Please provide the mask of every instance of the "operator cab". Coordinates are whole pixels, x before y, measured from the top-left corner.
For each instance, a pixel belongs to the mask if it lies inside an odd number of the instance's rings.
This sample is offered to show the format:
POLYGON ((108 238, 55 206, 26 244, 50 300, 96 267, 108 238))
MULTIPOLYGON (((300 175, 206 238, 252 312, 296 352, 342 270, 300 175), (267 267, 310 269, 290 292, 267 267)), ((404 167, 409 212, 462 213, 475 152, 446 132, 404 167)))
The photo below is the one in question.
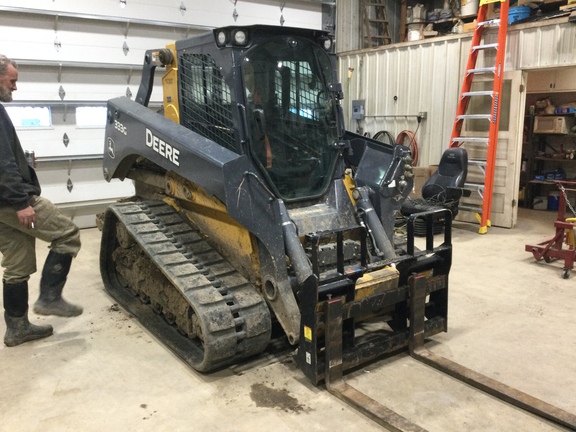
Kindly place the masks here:
POLYGON ((333 91, 334 73, 330 59, 323 47, 314 40, 303 37, 277 35, 253 46, 245 52, 241 62, 243 79, 250 154, 276 195, 287 201, 291 201, 317 197, 325 193, 331 182, 339 152, 338 144, 342 128, 338 122, 338 93, 333 91))

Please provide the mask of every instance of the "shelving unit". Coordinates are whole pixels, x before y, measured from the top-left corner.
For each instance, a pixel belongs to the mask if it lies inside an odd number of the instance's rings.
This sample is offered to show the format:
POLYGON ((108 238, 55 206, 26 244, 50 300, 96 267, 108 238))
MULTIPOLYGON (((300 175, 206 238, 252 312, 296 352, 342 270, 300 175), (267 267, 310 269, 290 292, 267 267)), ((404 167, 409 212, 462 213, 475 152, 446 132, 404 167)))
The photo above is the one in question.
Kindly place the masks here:
MULTIPOLYGON (((576 149, 576 133, 554 134, 534 133, 534 124, 537 117, 548 117, 559 116, 563 114, 551 114, 533 113, 538 101, 549 99, 551 104, 557 107, 576 101, 576 67, 562 67, 560 68, 547 68, 532 70, 528 73, 525 122, 523 145, 523 159, 526 163, 526 169, 521 173, 520 184, 524 189, 521 205, 527 208, 533 208, 534 198, 539 196, 547 198, 550 192, 559 190, 556 184, 550 179, 539 180, 535 179, 536 175, 560 169, 565 170, 567 179, 576 178, 576 156, 572 159, 565 159, 567 149, 576 149), (564 149, 564 158, 551 156, 561 154, 564 149)), ((576 117, 575 113, 562 115, 576 117)))
POLYGON ((407 24, 421 24, 422 29, 429 24, 432 24, 433 30, 437 32, 440 35, 449 34, 452 32, 452 28, 460 21, 467 23, 471 22, 476 18, 476 14, 463 16, 458 13, 459 9, 460 1, 451 0, 450 7, 452 10, 454 15, 452 17, 429 22, 427 20, 428 13, 435 9, 439 9, 443 5, 437 1, 431 0, 403 0, 400 2, 401 6, 400 27, 400 41, 406 40, 407 32, 407 24), (424 5, 427 11, 425 20, 421 22, 408 22, 407 17, 407 8, 417 5, 417 4, 424 5))
MULTIPOLYGON (((524 207, 533 208, 535 200, 539 197, 547 198, 550 192, 558 190, 554 180, 562 180, 576 177, 576 133, 542 133, 534 132, 535 116, 527 116, 528 138, 528 146, 524 145, 524 150, 528 149, 526 177, 524 197, 524 207)), ((576 113, 564 114, 542 115, 542 117, 576 117, 576 113)))

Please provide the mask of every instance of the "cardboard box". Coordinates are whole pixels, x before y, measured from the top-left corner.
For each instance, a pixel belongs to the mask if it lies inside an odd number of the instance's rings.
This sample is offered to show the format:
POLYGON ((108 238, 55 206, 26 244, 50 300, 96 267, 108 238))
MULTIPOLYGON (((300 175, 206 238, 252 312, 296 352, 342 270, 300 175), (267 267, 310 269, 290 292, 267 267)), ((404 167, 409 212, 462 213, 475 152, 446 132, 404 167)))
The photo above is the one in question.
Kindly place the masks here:
POLYGON ((429 179, 431 174, 430 167, 413 167, 414 178, 413 189, 409 196, 411 198, 422 198, 422 188, 425 182, 429 179))
POLYGON ((547 197, 541 196, 535 196, 533 200, 533 209, 538 210, 547 210, 548 206, 548 201, 547 197))
POLYGON ((473 32, 475 29, 477 25, 477 23, 475 19, 473 22, 468 23, 464 23, 461 28, 462 28, 462 33, 464 33, 473 32))

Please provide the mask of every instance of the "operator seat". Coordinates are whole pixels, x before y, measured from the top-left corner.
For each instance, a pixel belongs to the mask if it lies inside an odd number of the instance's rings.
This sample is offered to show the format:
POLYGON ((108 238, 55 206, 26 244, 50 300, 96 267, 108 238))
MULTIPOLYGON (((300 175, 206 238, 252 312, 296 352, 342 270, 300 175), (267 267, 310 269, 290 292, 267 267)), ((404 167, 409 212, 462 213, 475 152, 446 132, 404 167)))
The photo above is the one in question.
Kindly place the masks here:
MULTIPOLYGON (((464 189, 464 185, 467 175, 468 158, 466 150, 462 148, 457 147, 447 149, 442 156, 438 168, 424 184, 422 188, 422 198, 407 198, 401 208, 401 214, 406 217, 416 213, 438 209, 446 209, 450 211, 453 220, 458 212, 459 201, 462 196, 470 196, 470 190, 464 189)), ((415 222, 415 235, 422 236, 426 234, 426 224, 424 220, 419 218, 415 222)), ((443 216, 437 216, 434 221, 434 234, 443 232, 444 220, 443 216)))

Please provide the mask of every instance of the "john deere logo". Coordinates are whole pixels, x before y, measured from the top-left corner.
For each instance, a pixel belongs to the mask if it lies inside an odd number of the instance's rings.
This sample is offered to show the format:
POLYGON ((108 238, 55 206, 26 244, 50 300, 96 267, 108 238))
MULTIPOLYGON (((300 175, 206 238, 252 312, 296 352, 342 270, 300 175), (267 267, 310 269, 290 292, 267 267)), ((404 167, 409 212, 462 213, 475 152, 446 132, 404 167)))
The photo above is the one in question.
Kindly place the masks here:
POLYGON ((107 140, 107 153, 110 158, 113 159, 115 158, 115 144, 112 138, 109 137, 107 140))

